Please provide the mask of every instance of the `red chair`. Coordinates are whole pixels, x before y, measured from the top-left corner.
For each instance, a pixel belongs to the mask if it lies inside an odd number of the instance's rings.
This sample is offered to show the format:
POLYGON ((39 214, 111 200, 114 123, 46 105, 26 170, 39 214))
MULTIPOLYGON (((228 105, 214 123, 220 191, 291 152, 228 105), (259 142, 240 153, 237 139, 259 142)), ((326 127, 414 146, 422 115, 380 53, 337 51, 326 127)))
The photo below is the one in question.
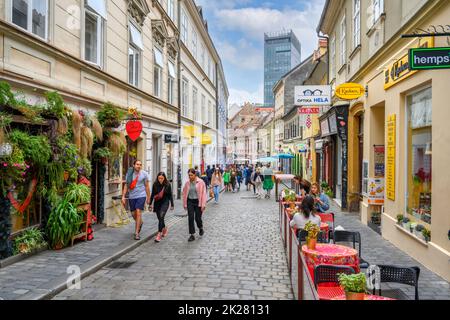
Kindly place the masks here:
POLYGON ((327 223, 329 226, 329 230, 328 239, 331 239, 334 231, 335 225, 335 217, 334 213, 317 213, 317 215, 321 218, 321 222, 327 223))
POLYGON ((339 274, 343 273, 348 275, 351 274, 356 274, 353 268, 349 266, 338 265, 319 265, 314 268, 314 284, 319 296, 319 300, 332 300, 332 299, 346 294, 339 284, 338 277, 339 279, 339 274))

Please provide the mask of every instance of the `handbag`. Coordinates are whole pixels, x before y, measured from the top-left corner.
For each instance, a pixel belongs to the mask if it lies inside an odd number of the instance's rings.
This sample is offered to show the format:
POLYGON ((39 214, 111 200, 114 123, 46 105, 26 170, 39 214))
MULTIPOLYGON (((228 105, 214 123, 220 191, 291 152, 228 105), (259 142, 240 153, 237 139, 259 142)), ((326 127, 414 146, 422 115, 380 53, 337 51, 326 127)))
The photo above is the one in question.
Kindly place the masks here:
POLYGON ((209 194, 211 199, 212 198, 214 197, 214 193, 212 188, 210 188, 209 194))
POLYGON ((164 197, 165 187, 163 187, 163 189, 156 195, 155 195, 154 199, 155 201, 159 201, 164 197))
POLYGON ((130 190, 134 190, 136 188, 138 181, 140 173, 138 173, 138 175, 136 177, 132 182, 129 187, 130 190))

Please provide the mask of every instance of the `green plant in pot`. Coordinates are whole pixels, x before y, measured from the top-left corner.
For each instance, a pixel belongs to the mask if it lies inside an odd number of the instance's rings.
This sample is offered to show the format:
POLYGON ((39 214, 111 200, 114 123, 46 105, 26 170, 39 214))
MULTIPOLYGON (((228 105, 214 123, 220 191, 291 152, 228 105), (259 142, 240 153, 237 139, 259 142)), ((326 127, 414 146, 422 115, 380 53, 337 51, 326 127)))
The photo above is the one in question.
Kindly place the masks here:
POLYGON ((68 200, 63 199, 59 203, 51 212, 47 224, 47 235, 51 247, 57 250, 66 247, 69 243, 74 235, 78 233, 82 219, 82 217, 79 213, 74 205, 67 201, 68 200))
POLYGON ((42 231, 37 228, 32 228, 25 231, 19 236, 14 239, 14 253, 17 254, 21 253, 24 254, 30 253, 36 250, 47 247, 47 243, 44 239, 44 235, 42 231))
POLYGON ((414 232, 417 237, 421 238, 423 236, 422 233, 425 228, 423 225, 419 224, 417 224, 417 226, 415 228, 414 232))
POLYGON ((304 229, 308 234, 306 238, 307 245, 308 249, 315 250, 317 242, 317 239, 320 232, 320 227, 310 221, 309 220, 306 224, 304 229))
POLYGON ((98 111, 96 116, 99 122, 103 127, 107 127, 116 128, 120 126, 121 125, 121 121, 125 118, 126 114, 126 112, 115 105, 109 102, 103 105, 100 111, 98 111))
POLYGON ((348 275, 344 274, 340 274, 338 279, 340 284, 343 288, 345 292, 347 300, 364 300, 367 289, 367 284, 366 277, 364 273, 360 273, 358 274, 354 274, 348 275))
POLYGON ((431 231, 429 229, 425 228, 424 229, 422 232, 422 234, 426 242, 429 242, 431 239, 431 231))
POLYGON ((95 160, 99 160, 104 164, 106 164, 109 158, 112 157, 112 152, 107 147, 103 147, 94 151, 94 158, 95 160))
POLYGON ((404 217, 404 215, 400 214, 399 214, 396 216, 397 222, 400 226, 401 225, 403 221, 404 217))
POLYGON ((295 202, 297 198, 295 191, 288 189, 286 189, 285 192, 284 200, 289 203, 291 209, 295 209, 295 202))
POLYGON ((80 205, 89 203, 91 199, 91 188, 83 184, 79 184, 71 183, 67 188, 65 193, 64 200, 70 203, 76 207, 80 205))
POLYGON ((408 217, 404 217, 402 222, 403 228, 404 228, 409 231, 410 229, 410 225, 411 223, 409 218, 408 217))

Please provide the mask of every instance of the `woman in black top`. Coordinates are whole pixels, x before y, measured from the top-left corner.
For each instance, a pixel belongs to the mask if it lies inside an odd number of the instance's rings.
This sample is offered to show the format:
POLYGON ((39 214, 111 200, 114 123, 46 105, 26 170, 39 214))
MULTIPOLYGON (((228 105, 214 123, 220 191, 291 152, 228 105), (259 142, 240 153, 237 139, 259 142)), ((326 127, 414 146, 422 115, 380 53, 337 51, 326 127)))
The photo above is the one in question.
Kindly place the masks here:
POLYGON ((153 185, 152 192, 150 200, 150 212, 153 208, 157 215, 159 222, 159 227, 157 236, 154 242, 160 242, 162 238, 167 236, 168 229, 165 225, 165 216, 169 208, 169 204, 171 206, 171 210, 174 210, 174 204, 172 190, 171 185, 168 180, 164 172, 160 172, 158 175, 156 180, 153 185), (155 201, 153 206, 153 201, 155 201))

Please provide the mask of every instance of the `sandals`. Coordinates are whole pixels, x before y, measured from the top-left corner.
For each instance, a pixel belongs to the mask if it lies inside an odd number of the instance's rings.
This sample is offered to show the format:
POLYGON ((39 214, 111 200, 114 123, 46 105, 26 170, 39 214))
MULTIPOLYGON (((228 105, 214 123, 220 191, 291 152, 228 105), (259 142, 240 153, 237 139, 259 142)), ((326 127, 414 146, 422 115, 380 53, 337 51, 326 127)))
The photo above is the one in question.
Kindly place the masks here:
POLYGON ((134 240, 138 240, 137 241, 141 240, 140 235, 135 235, 134 240))

